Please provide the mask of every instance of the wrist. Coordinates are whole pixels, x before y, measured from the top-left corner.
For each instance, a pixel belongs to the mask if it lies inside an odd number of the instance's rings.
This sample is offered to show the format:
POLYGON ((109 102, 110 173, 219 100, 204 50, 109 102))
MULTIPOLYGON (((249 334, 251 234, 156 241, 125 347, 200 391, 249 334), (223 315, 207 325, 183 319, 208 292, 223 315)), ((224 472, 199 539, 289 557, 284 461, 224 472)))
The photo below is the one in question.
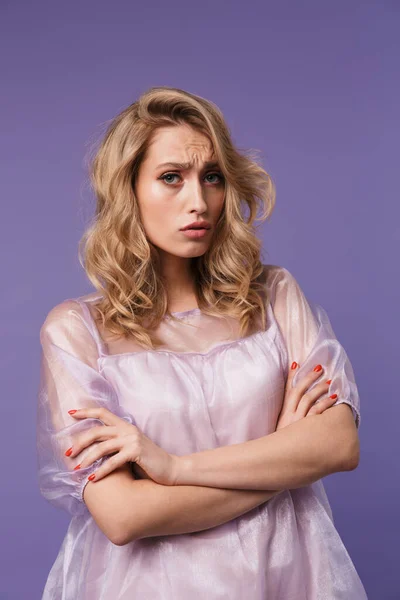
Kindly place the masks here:
POLYGON ((190 485, 189 475, 192 471, 190 454, 185 456, 174 456, 174 468, 173 481, 172 485, 190 485))

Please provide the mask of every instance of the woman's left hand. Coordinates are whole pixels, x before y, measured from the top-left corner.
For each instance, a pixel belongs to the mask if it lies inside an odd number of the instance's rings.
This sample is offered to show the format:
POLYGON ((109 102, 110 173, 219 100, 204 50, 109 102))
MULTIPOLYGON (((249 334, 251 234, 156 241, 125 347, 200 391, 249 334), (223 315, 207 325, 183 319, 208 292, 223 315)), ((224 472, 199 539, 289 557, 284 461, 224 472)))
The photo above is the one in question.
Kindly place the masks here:
POLYGON ((85 448, 96 442, 100 441, 86 454, 79 467, 84 468, 90 465, 103 456, 112 454, 95 473, 94 481, 98 481, 122 465, 130 462, 134 463, 133 468, 144 479, 146 475, 157 483, 165 485, 174 485, 177 479, 179 457, 168 453, 154 443, 135 426, 103 407, 80 408, 71 416, 76 419, 93 418, 101 420, 105 425, 91 428, 79 435, 77 440, 72 447, 72 452, 66 456, 75 457, 85 448))

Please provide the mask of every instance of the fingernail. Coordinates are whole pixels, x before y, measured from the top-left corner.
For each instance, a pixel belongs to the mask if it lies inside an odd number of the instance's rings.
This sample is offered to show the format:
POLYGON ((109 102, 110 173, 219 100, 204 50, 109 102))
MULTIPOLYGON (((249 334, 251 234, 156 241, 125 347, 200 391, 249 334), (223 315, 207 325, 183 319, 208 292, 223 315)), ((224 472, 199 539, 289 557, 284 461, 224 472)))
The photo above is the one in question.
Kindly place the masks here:
POLYGON ((296 369, 297 366, 297 362, 295 361, 294 360, 291 366, 291 368, 292 370, 296 369))
POLYGON ((68 449, 65 453, 66 456, 70 456, 72 452, 72 447, 68 449))
POLYGON ((94 481, 95 475, 95 474, 92 474, 87 478, 92 481, 93 479, 94 481))
POLYGON ((75 470, 76 470, 80 469, 81 465, 82 464, 79 464, 75 466, 74 469, 75 470))
POLYGON ((337 398, 337 394, 333 394, 329 397, 332 399, 336 399, 337 398))
POLYGON ((332 380, 330 379, 325 382, 328 384, 330 384, 332 380))
POLYGON ((318 371, 322 370, 322 366, 319 364, 313 369, 315 372, 320 372, 318 371))
POLYGON ((71 415, 75 414, 77 411, 78 410, 70 410, 67 412, 71 415))

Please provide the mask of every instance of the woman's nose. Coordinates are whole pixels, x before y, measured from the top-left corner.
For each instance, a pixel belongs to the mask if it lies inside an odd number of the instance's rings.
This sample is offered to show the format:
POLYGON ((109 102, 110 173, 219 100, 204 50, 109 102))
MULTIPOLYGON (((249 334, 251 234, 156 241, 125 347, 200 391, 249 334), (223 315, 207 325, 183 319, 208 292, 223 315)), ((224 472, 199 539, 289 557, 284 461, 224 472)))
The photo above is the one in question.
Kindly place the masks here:
POLYGON ((188 189, 188 201, 192 204, 193 208, 196 208, 197 210, 206 208, 207 204, 205 198, 205 191, 200 181, 198 181, 191 183, 188 189))

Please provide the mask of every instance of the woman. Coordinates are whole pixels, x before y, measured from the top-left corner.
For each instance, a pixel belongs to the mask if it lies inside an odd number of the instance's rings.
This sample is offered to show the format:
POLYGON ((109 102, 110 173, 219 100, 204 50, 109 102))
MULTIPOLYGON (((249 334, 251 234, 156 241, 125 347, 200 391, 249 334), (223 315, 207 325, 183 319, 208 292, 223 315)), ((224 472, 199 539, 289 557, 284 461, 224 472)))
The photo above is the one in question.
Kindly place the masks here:
POLYGON ((321 478, 329 473, 356 468, 359 458, 360 403, 352 367, 321 306, 309 304, 293 275, 286 268, 260 262, 260 243, 253 230, 258 207, 266 219, 276 203, 273 182, 256 160, 236 150, 220 110, 208 100, 172 87, 151 88, 112 121, 92 163, 92 180, 97 199, 96 216, 82 239, 84 251, 80 260, 97 292, 65 300, 50 310, 41 328, 42 373, 38 410, 39 484, 44 497, 73 517, 46 584, 42 599, 106 600, 269 599, 280 600, 366 599, 365 590, 334 525, 321 478))

